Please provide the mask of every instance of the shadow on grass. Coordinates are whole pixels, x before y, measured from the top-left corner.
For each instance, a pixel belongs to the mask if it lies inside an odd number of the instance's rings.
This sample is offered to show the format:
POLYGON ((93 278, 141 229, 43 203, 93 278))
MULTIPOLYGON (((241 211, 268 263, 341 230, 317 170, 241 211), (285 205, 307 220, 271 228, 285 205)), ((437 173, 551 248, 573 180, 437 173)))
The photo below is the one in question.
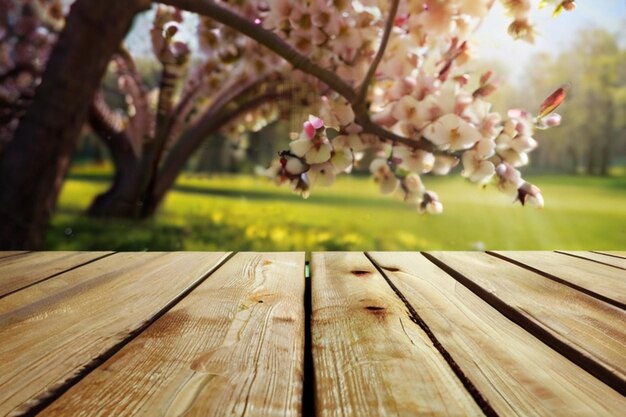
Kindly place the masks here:
POLYGON ((193 194, 202 194, 230 198, 245 198, 258 201, 276 201, 300 204, 320 204, 336 206, 363 207, 388 207, 397 206, 397 202, 392 199, 386 200, 378 198, 367 198, 349 195, 341 196, 314 194, 308 199, 304 199, 296 194, 290 194, 278 192, 272 192, 256 190, 246 190, 245 192, 238 190, 231 190, 207 186, 178 185, 173 188, 179 192, 193 194))
MULTIPOLYGON (((305 204, 310 203, 339 206, 358 207, 390 207, 396 205, 391 199, 389 201, 378 198, 371 198, 354 196, 350 195, 340 196, 314 194, 307 200, 295 194, 283 192, 278 187, 276 192, 272 191, 258 190, 232 190, 206 185, 202 185, 176 184, 171 190, 183 193, 192 194, 207 195, 230 198, 244 198, 257 201, 276 201, 300 204, 305 204)), ((112 181, 110 175, 98 173, 75 173, 70 176, 70 179, 81 181, 99 183, 108 182, 112 181)))
MULTIPOLYGON (((192 249, 199 249, 205 251, 223 251, 227 250, 250 251, 320 250, 325 251, 336 251, 355 250, 354 245, 337 237, 332 237, 323 242, 317 242, 312 248, 303 248, 301 243, 287 240, 276 242, 268 238, 261 239, 257 236, 247 234, 245 228, 224 224, 218 224, 202 219, 189 219, 185 225, 164 224, 155 219, 136 221, 117 219, 94 219, 63 211, 55 220, 48 230, 45 247, 53 250, 118 251, 176 251, 192 249)), ((299 232, 315 234, 325 231, 312 228, 300 228, 299 232)))

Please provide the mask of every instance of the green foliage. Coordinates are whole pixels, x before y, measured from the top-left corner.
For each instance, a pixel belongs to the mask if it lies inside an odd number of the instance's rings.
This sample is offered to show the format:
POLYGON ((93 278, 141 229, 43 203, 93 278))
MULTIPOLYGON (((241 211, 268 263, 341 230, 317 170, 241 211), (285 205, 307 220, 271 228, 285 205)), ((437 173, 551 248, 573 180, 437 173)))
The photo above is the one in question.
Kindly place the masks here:
POLYGON ((458 178, 426 178, 427 183, 437 190, 445 206, 444 214, 439 216, 418 215, 413 208, 378 193, 376 185, 368 179, 351 177, 343 178, 331 189, 318 189, 307 201, 260 178, 246 177, 185 177, 180 180, 155 218, 137 223, 128 221, 87 219, 80 214, 93 196, 106 188, 106 168, 75 171, 63 190, 58 211, 47 236, 46 249, 97 250, 307 250, 389 250, 554 249, 626 249, 626 177, 596 178, 573 176, 543 176, 530 179, 541 186, 548 206, 540 210, 513 205, 511 200, 490 187, 478 193, 468 191, 473 185, 458 178))

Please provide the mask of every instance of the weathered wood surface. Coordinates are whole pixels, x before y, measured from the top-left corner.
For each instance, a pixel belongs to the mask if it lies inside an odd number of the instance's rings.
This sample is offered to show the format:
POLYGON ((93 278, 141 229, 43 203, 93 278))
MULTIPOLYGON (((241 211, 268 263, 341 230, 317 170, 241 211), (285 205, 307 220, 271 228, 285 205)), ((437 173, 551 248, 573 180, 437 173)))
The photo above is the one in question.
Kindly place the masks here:
POLYGON ((301 413, 304 343, 304 253, 239 253, 198 286, 183 300, 149 327, 119 352, 77 384, 43 412, 41 416, 87 416, 98 415, 121 416, 236 416, 244 415, 265 416, 297 416, 301 413))
POLYGON ((626 398, 586 372, 502 315, 497 310, 419 253, 387 253, 375 252, 369 254, 375 262, 430 329, 466 376, 500 416, 516 415, 529 416, 612 416, 618 410, 626 409, 626 398))
POLYGON ((316 408, 318 416, 428 415, 439 416, 483 415, 481 410, 425 333, 411 318, 402 302, 362 253, 313 253, 311 260, 312 309, 311 328, 316 390, 316 408))
POLYGON ((111 254, 111 252, 40 252, 36 253, 30 253, 18 254, 18 256, 10 256, 0 259, 0 297, 1 297, 70 269, 75 268, 111 254))
POLYGON ((471 252, 434 252, 430 255, 445 265, 444 269, 455 274, 455 278, 476 291, 487 301, 509 318, 617 390, 626 396, 626 314, 623 310, 533 272, 488 254, 471 252))
POLYGON ((587 251, 557 251, 557 252, 586 259, 592 260, 596 262, 604 264, 609 265, 626 270, 626 258, 622 258, 605 254, 595 252, 587 251))
POLYGON ((0 300, 0 411, 0 415, 25 413, 74 381, 118 344, 123 342, 204 277, 225 257, 226 253, 121 253, 104 258, 9 295, 0 300))
POLYGON ((624 289, 626 252, 537 252, 327 253, 312 254, 310 290, 305 290, 304 253, 159 253, 0 253, 0 271, 14 271, 0 276, 0 289, 10 281, 22 283, 0 298, 0 415, 88 416, 233 415, 259 416, 382 416, 447 415, 470 416, 621 416, 626 407, 626 312, 619 305, 624 289))
POLYGON ((539 273, 543 273, 554 279, 564 281, 592 295, 626 310, 626 271, 613 267, 572 256, 551 252, 528 251, 522 252, 498 252, 496 254, 531 268, 539 273))
POLYGON ((19 255, 27 253, 27 251, 0 251, 0 259, 8 257, 13 257, 11 256, 19 255))
POLYGON ((607 254, 605 255, 621 258, 626 259, 626 251, 593 251, 593 252, 603 254, 607 254))

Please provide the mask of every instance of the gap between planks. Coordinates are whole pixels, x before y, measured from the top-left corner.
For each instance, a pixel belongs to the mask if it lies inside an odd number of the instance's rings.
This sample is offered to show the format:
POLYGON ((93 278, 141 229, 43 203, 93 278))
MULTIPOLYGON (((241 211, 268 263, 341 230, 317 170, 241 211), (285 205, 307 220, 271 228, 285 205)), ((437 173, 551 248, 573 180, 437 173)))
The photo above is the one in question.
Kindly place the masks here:
POLYGON ((626 259, 626 251, 591 251, 591 252, 599 254, 617 258, 622 259, 626 259))
POLYGON ((540 275, 549 279, 619 308, 626 311, 626 283, 622 278, 622 273, 614 270, 621 268, 573 255, 569 257, 574 265, 570 266, 565 262, 567 253, 555 252, 537 252, 487 251, 485 253, 540 275), (559 265, 554 265, 555 261, 559 265), (590 270, 592 266, 594 270, 590 270))
POLYGON ((30 252, 31 251, 0 251, 0 260, 2 260, 6 258, 16 256, 23 255, 30 252))
POLYGON ((112 255, 116 252, 27 252, 4 258, 0 258, 0 299, 32 286, 107 257, 112 255))
MULTIPOLYGON (((312 417, 316 415, 315 394, 315 377, 314 362, 312 350, 312 338, 311 325, 312 307, 311 284, 310 261, 305 261, 304 276, 305 283, 304 298, 304 331, 305 335, 304 342, 304 355, 303 378, 302 409, 300 414, 304 417, 312 417)), ((307 253, 307 258, 311 255, 307 253)))
POLYGON ((621 258, 589 251, 561 251, 557 250, 556 253, 578 258, 583 259, 619 269, 626 270, 626 259, 621 258))
POLYGON ((312 289, 312 342, 316 381, 316 404, 318 416, 426 415, 441 416, 466 415, 484 415, 486 410, 480 407, 421 326, 415 322, 407 307, 363 252, 326 252, 313 254, 311 263, 312 289))
POLYGON ((467 376, 459 365, 448 351, 442 344, 429 326, 422 318, 411 304, 394 283, 390 279, 377 262, 373 258, 369 252, 365 252, 365 255, 385 280, 398 297, 404 304, 410 314, 412 321, 420 327, 424 331, 431 341, 434 346, 445 360, 459 380, 463 385, 486 416, 491 417, 499 416, 477 388, 467 376))

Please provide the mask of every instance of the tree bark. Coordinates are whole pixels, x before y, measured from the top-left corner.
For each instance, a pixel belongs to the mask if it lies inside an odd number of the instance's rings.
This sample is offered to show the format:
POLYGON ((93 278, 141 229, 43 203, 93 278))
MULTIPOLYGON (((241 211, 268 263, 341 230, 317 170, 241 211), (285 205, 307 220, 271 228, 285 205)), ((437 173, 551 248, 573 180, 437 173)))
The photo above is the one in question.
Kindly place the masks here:
POLYGON ((131 141, 126 130, 117 132, 108 121, 106 117, 97 107, 97 103, 93 103, 89 116, 90 125, 97 135, 109 149, 114 165, 114 177, 110 188, 105 192, 97 196, 90 205, 87 212, 91 217, 113 217, 132 218, 137 210, 137 206, 140 186, 141 168, 140 156, 133 151, 131 141))
POLYGON ((130 27, 136 13, 151 6, 149 0, 115 0, 103 1, 77 0, 71 8, 64 28, 46 66, 41 85, 37 88, 34 99, 20 123, 12 140, 0 155, 0 215, 2 222, 0 229, 0 249, 40 249, 43 245, 46 229, 57 201, 61 186, 68 169, 71 155, 76 146, 80 130, 86 119, 89 105, 110 60, 130 27))
POLYGON ((592 138, 588 146, 587 157, 587 164, 586 171, 587 175, 591 175, 592 176, 596 174, 596 147, 597 147, 595 143, 592 138))

